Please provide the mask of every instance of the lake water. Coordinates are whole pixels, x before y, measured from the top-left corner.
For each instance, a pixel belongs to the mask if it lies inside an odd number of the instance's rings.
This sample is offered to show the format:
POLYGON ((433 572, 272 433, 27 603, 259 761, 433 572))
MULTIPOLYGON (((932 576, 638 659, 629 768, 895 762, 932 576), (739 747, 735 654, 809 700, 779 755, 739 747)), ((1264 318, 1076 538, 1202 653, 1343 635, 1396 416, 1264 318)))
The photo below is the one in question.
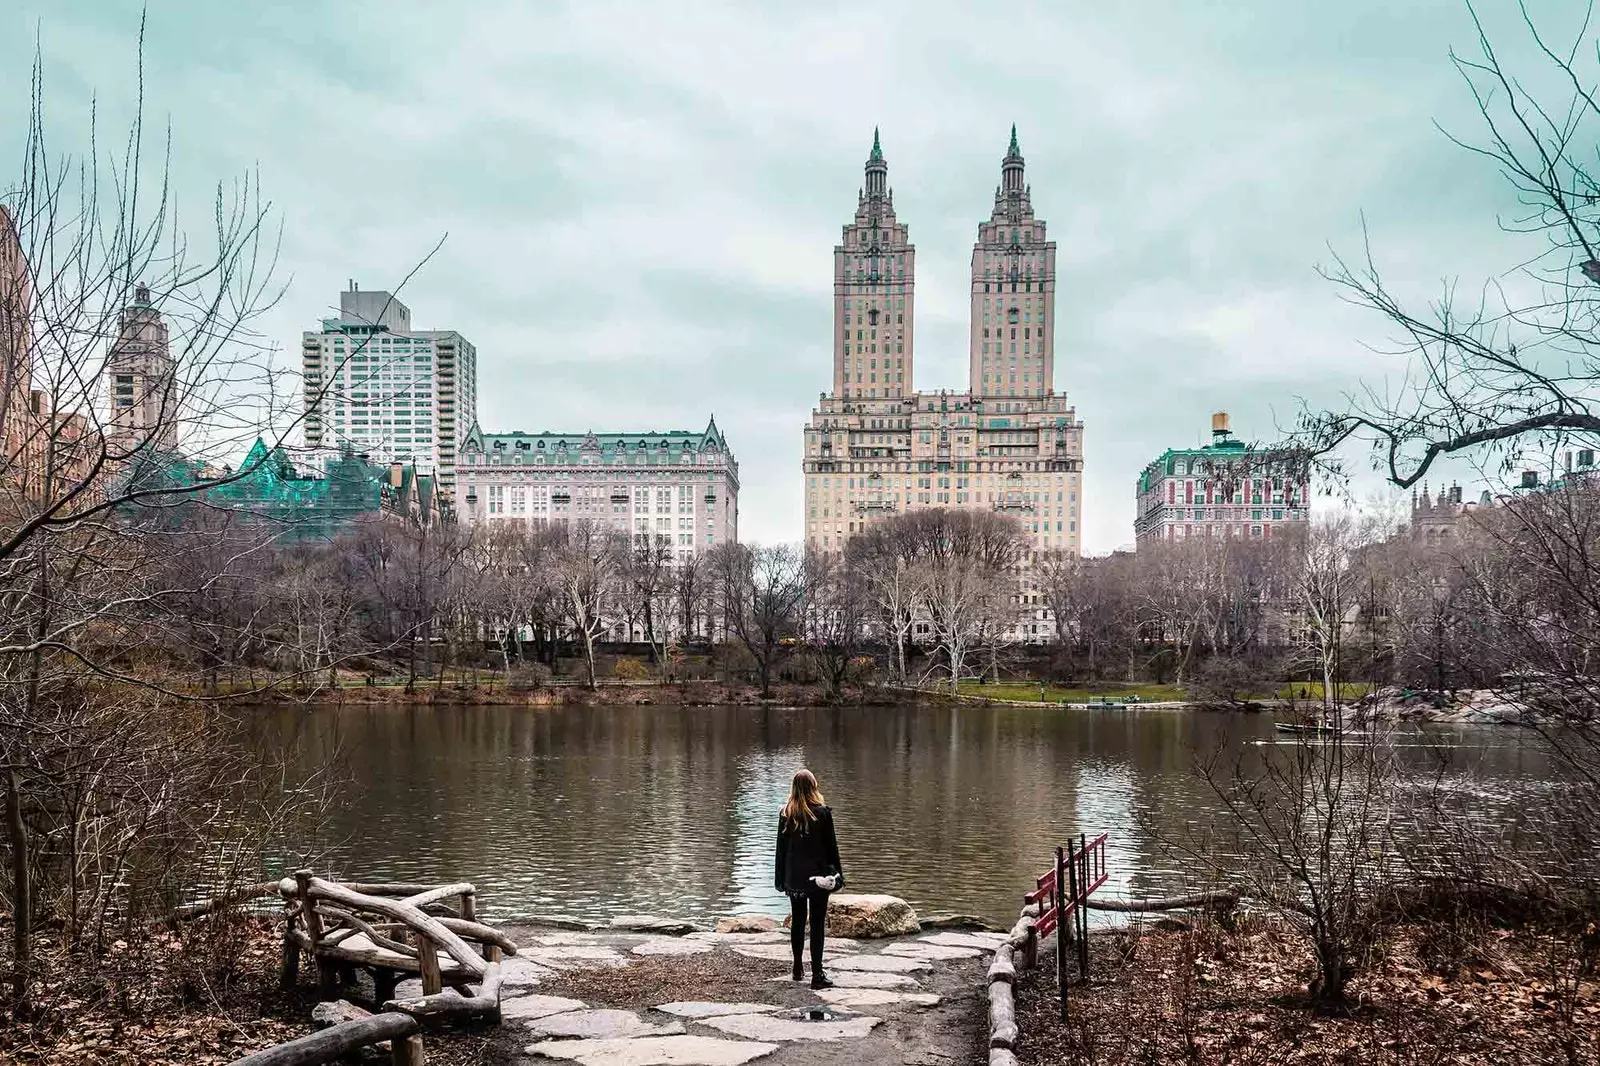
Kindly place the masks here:
MULTIPOLYGON (((1071 834, 1110 832, 1110 894, 1144 896, 1202 886, 1182 851, 1220 823, 1216 798, 1194 767, 1212 751, 1236 752, 1278 742, 1268 717, 1166 710, 1094 711, 1023 708, 677 708, 631 707, 562 709, 353 707, 262 711, 259 742, 291 750, 309 768, 337 754, 347 784, 327 832, 328 852, 316 862, 319 873, 360 880, 473 881, 486 914, 563 914, 598 920, 619 913, 650 913, 699 919, 740 912, 785 913, 787 901, 771 887, 776 815, 796 767, 811 767, 835 810, 849 890, 902 895, 923 913, 954 911, 1010 923, 1031 881, 1051 864, 1054 845, 1071 834)), ((1400 756, 1421 781, 1431 778, 1438 746, 1452 753, 1446 775, 1491 833, 1509 831, 1522 804, 1548 799, 1546 758, 1515 730, 1458 727, 1399 736, 1400 756)))

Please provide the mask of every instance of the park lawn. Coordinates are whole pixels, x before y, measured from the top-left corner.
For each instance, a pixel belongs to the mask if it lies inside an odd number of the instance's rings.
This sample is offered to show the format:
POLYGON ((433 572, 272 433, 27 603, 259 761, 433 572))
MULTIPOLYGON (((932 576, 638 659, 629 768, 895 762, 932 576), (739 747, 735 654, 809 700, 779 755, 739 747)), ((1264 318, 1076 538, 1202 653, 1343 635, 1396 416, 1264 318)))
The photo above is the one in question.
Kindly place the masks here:
MULTIPOLYGON (((1107 684, 1092 686, 1045 686, 1043 702, 1087 703, 1092 698, 1105 697, 1115 699, 1125 699, 1131 695, 1137 695, 1142 702, 1180 701, 1186 698, 1183 689, 1176 685, 1146 684, 1124 685, 1107 684)), ((1038 682, 1011 682, 996 684, 972 682, 965 682, 959 687, 962 694, 1001 700, 1031 702, 1041 702, 1040 688, 1038 682)))

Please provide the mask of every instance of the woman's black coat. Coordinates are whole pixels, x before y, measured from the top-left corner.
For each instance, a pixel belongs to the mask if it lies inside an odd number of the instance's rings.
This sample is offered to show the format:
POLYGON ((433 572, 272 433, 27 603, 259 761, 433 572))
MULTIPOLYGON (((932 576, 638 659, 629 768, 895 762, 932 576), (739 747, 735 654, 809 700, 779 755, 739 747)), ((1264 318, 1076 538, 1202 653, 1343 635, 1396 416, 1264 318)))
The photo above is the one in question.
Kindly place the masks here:
POLYGON ((816 809, 816 821, 809 826, 789 824, 780 814, 775 863, 775 889, 789 893, 805 893, 818 891, 810 881, 813 876, 843 875, 831 809, 825 805, 816 809))

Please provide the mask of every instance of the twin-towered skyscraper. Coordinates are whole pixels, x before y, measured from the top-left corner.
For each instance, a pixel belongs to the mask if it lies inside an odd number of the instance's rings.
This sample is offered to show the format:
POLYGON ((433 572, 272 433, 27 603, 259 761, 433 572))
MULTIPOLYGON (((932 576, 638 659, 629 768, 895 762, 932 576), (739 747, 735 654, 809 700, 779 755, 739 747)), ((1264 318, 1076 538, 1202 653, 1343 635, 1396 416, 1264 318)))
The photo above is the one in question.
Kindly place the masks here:
POLYGON ((896 213, 876 130, 855 215, 835 250, 833 388, 821 400, 805 432, 806 530, 808 544, 835 550, 875 516, 922 506, 985 508, 1015 514, 1038 549, 1080 550, 1082 427, 1065 398, 1054 389, 1055 246, 1033 209, 1014 127, 990 218, 981 223, 972 255, 968 391, 917 393, 914 387, 915 248, 896 213))

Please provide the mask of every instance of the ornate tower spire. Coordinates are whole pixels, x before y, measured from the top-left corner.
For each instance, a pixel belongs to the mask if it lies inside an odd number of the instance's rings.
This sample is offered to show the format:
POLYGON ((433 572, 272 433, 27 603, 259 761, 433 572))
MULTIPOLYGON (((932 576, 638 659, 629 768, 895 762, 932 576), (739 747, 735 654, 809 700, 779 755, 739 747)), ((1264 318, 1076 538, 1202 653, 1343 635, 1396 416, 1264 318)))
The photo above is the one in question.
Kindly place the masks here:
POLYGON ((1024 161, 1019 148, 1015 123, 1011 128, 1010 143, 1002 165, 1002 194, 1009 196, 1025 196, 1026 192, 1024 184, 1024 161))
POLYGON ((884 198, 887 194, 887 164, 882 153, 878 128, 875 126, 873 145, 865 166, 866 180, 865 197, 869 199, 884 198))

